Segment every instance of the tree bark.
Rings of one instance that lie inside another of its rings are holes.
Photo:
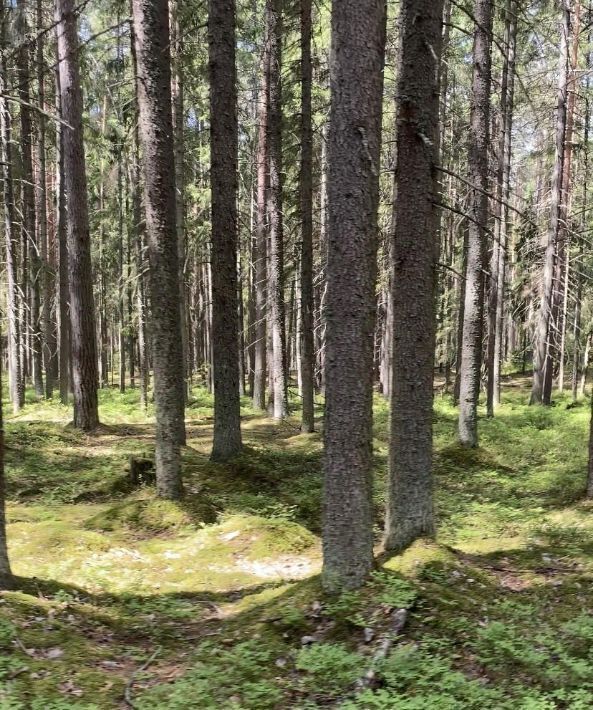
[[[439,251],[439,209],[435,206],[439,190],[436,167],[439,160],[439,85],[443,3],[426,1],[420,4],[409,0],[401,5],[402,44],[399,64],[398,95],[397,150],[395,181],[397,188],[394,210],[392,293],[394,322],[390,473],[386,547],[392,550],[403,549],[418,537],[435,533],[432,496],[432,419],[434,352],[435,347],[437,266]]]
[[[226,461],[239,454],[242,448],[240,410],[239,371],[239,319],[237,265],[238,231],[237,201],[238,191],[238,126],[235,47],[235,0],[210,0],[208,22],[210,96],[210,128],[212,215],[212,320],[214,397],[214,434],[211,458],[216,461]]]
[[[269,94],[269,70],[270,56],[268,34],[266,29],[262,59],[261,80],[258,101],[258,134],[256,160],[257,177],[256,198],[256,233],[254,255],[255,327],[253,404],[256,409],[266,410],[267,336],[267,247],[268,231],[267,218],[268,162],[267,129]]]
[[[324,508],[323,539],[323,585],[333,593],[363,584],[373,565],[372,439],[373,360],[376,301],[377,212],[379,195],[380,153],[386,16],[384,0],[344,0],[333,5],[331,25],[332,30],[331,100],[328,159],[328,204],[329,214],[326,317],[327,324],[325,373],[326,389]]]
[[[63,125],[63,137],[64,182],[66,194],[68,215],[67,233],[70,299],[72,388],[74,397],[74,425],[85,431],[92,431],[99,424],[97,390],[98,386],[94,299],[93,295],[87,189],[82,116],[83,107],[78,60],[79,53],[77,23],[74,0],[56,0],[56,9],[62,118],[67,125]]]
[[[562,23],[560,35],[560,62],[556,120],[555,159],[552,177],[550,214],[542,278],[540,304],[534,336],[533,379],[530,403],[550,405],[552,361],[550,351],[550,336],[552,312],[554,300],[553,288],[556,253],[560,223],[567,109],[569,42],[571,20],[569,3],[562,0]]]
[[[432,471],[433,383],[436,324],[437,269],[440,250],[439,228],[440,224],[438,165],[439,161],[439,85],[442,36],[443,0],[403,0],[400,7],[401,50],[398,64],[396,164],[395,171],[396,197],[394,203],[394,228],[391,249],[392,256],[393,344],[393,374],[391,402],[391,433],[389,486],[385,545],[388,550],[402,550],[418,538],[435,534]]]
[[[37,238],[37,224],[33,162],[33,132],[31,108],[31,94],[30,89],[31,79],[29,55],[31,44],[28,39],[29,29],[26,4],[25,0],[17,0],[18,24],[17,29],[20,35],[20,43],[17,59],[18,94],[20,101],[20,133],[22,176],[21,202],[22,206],[22,243],[27,245],[29,255],[28,288],[30,299],[28,303],[31,333],[31,364],[34,389],[37,397],[44,397],[43,372],[43,353],[41,323],[40,292],[41,270],[40,247]]]
[[[175,174],[171,101],[171,74],[169,40],[169,20],[167,0],[132,0],[138,77],[139,121],[139,135],[143,153],[145,202],[148,251],[150,268],[151,322],[153,345],[154,392],[156,408],[156,463],[157,491],[161,497],[174,499],[182,496],[181,462],[180,447],[185,438],[184,403],[184,375],[181,340],[175,196]]]
[[[277,420],[283,419],[288,415],[287,366],[284,292],[284,253],[282,179],[283,172],[282,149],[282,41],[283,35],[282,0],[266,0],[266,15],[269,34],[270,59],[269,84],[269,99],[267,129],[267,141],[269,165],[269,182],[268,201],[270,249],[268,268],[268,297],[272,347],[272,360],[270,364],[272,388],[272,415]]]
[[[300,134],[301,150],[299,184],[300,191],[301,245],[300,300],[300,370],[302,401],[302,431],[308,433],[314,431],[314,368],[315,364],[314,333],[313,262],[313,147],[312,120],[312,69],[311,52],[312,30],[312,0],[301,0],[300,12],[301,17],[301,113]]]
[[[4,208],[4,228],[7,283],[7,312],[8,330],[7,334],[10,396],[14,414],[24,406],[24,382],[22,373],[21,352],[22,328],[21,330],[17,265],[18,261],[18,241],[16,233],[12,151],[12,132],[10,108],[5,95],[8,84],[7,75],[6,54],[7,50],[6,37],[8,19],[4,0],[0,0],[2,11],[0,18],[1,45],[0,70],[1,91],[0,96],[0,108],[1,150]]]
[[[467,263],[460,383],[459,440],[464,447],[476,447],[478,443],[478,407],[482,359],[482,346],[484,303],[484,272],[486,261],[486,237],[488,216],[488,156],[490,128],[491,54],[490,50],[493,18],[493,0],[476,0],[474,12],[475,22],[473,55],[474,59],[468,153],[470,192]]]

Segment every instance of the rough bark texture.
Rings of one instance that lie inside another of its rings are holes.
[[[541,287],[540,306],[534,335],[533,358],[533,380],[530,404],[551,404],[546,393],[551,391],[551,380],[550,335],[552,310],[554,298],[553,287],[556,250],[560,221],[560,217],[567,109],[568,57],[568,48],[570,29],[570,10],[567,2],[562,2],[563,17],[560,35],[560,60],[556,123],[556,152],[551,186],[550,209],[550,219],[548,228]],[[550,384],[546,388],[546,378]]]
[[[22,334],[19,313],[19,298],[17,266],[18,241],[16,234],[14,194],[12,167],[12,142],[11,117],[9,103],[4,97],[7,85],[6,48],[6,28],[7,18],[4,4],[5,0],[1,0],[2,15],[0,17],[1,62],[0,69],[1,94],[0,99],[0,116],[2,173],[4,206],[4,229],[7,287],[7,312],[8,330],[7,334],[8,348],[9,378],[10,397],[15,414],[24,406],[24,383],[21,364],[21,344]]]
[[[476,24],[474,32],[474,60],[468,152],[469,180],[474,189],[470,189],[470,217],[468,239],[466,283],[461,361],[460,386],[459,438],[462,445],[472,447],[478,446],[478,419],[477,412],[480,388],[484,302],[484,272],[486,260],[486,235],[488,216],[488,198],[485,193],[488,188],[488,161],[490,114],[491,56],[490,52],[493,8],[491,0],[476,0],[474,14]]]
[[[328,156],[328,206],[329,212],[326,317],[327,324],[325,365],[326,397],[323,550],[323,583],[327,590],[336,591],[361,585],[373,566],[372,441],[373,356],[376,295],[377,216],[386,17],[384,0],[345,0],[334,4],[332,11],[331,105]]]
[[[184,403],[184,385],[181,337],[178,277],[178,261],[175,206],[175,176],[171,104],[171,75],[169,45],[169,21],[167,0],[132,0],[138,77],[139,133],[143,154],[147,242],[150,268],[151,324],[153,348],[154,392],[156,408],[156,463],[157,489],[160,496],[168,498],[179,498],[182,494],[180,443],[185,440]]]
[[[285,332],[283,206],[282,193],[282,40],[282,0],[267,0],[266,9],[270,51],[269,98],[267,129],[267,142],[269,162],[269,184],[268,201],[270,249],[268,268],[268,287],[269,321],[272,343],[272,356],[270,364],[270,370],[272,386],[272,414],[275,419],[284,419],[288,413],[286,337]]]
[[[256,188],[256,215],[254,263],[255,321],[253,404],[256,409],[264,410],[266,406],[265,394],[266,388],[267,354],[267,214],[266,206],[268,181],[267,135],[267,122],[269,91],[269,65],[270,59],[268,38],[266,34],[262,59],[261,80],[258,99],[258,136],[256,160],[257,173]]]
[[[68,253],[66,221],[66,198],[64,173],[63,126],[60,122],[57,126],[56,147],[56,185],[55,190],[56,208],[56,240],[58,248],[58,307],[57,311],[58,339],[58,364],[60,399],[63,404],[67,404],[69,400],[70,382],[70,329],[69,306]],[[56,105],[57,113],[61,114],[59,67],[56,71]]]
[[[395,224],[392,248],[393,265],[392,288],[394,323],[389,492],[387,518],[386,549],[402,550],[419,537],[434,535],[432,463],[433,377],[436,328],[436,296],[440,211],[437,206],[439,190],[437,167],[439,160],[439,86],[443,7],[442,0],[402,0],[400,12],[401,42],[397,95],[397,153],[395,175],[397,190],[394,204]]]
[[[302,429],[305,433],[314,431],[314,367],[315,363],[314,340],[314,331],[313,262],[313,178],[312,87],[311,41],[312,31],[312,0],[301,0],[301,122],[300,129],[301,153],[299,183],[300,193],[301,239],[300,310],[301,319],[300,332],[300,368],[302,403]]]
[[[70,306],[70,338],[72,385],[74,400],[74,425],[85,431],[92,431],[99,424],[97,391],[98,383],[94,301],[93,297],[89,223],[82,115],[83,108],[78,61],[78,34],[74,0],[56,0],[56,12],[62,117],[67,125],[62,125],[62,139],[65,187],[68,215],[67,232]]]
[[[235,50],[235,0],[210,0],[208,33],[209,47],[210,103],[211,115],[210,125],[212,216],[212,314],[214,401],[214,432],[212,460],[225,461],[239,454],[242,448],[240,416],[239,367],[239,336],[237,258],[238,236],[237,205],[238,181],[238,127]]]

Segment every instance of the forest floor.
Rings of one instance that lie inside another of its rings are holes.
[[[125,481],[128,458],[151,452],[154,422],[140,411],[137,393],[101,392],[102,428],[93,436],[84,436],[68,426],[70,411],[58,404],[29,402],[24,412],[6,421],[10,550],[20,589],[0,594],[0,708],[42,710],[109,708],[241,708],[253,710],[320,707],[424,709],[507,708],[532,710],[593,708],[593,505],[584,501],[589,413],[588,399],[573,408],[562,397],[549,409],[526,407],[525,381],[509,380],[496,419],[481,421],[481,448],[466,452],[455,443],[456,413],[447,397],[438,397],[435,408],[436,467],[439,535],[436,543],[420,542],[403,555],[384,562],[364,590],[329,599],[320,590],[321,439],[299,433],[298,417],[278,425],[244,407],[245,454],[228,467],[208,462],[212,430],[212,402],[209,394],[196,389],[188,413],[188,445],[184,453],[187,499],[180,505],[156,500],[150,487],[130,491]],[[377,540],[382,526],[387,456],[387,405],[377,397],[375,425]]]

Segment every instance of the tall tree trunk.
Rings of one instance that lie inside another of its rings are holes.
[[[554,298],[553,290],[555,262],[560,223],[567,109],[569,46],[571,20],[569,2],[562,0],[563,10],[560,37],[560,62],[556,120],[555,159],[552,177],[550,216],[541,286],[541,297],[534,338],[533,379],[530,404],[550,404],[551,384],[546,386],[546,380],[551,383],[551,373],[552,361],[550,351],[551,323]]]
[[[462,445],[472,447],[478,446],[478,417],[477,412],[480,389],[484,303],[484,273],[486,258],[486,236],[488,217],[488,158],[490,123],[491,57],[490,51],[493,15],[493,0],[476,0],[474,12],[475,21],[473,57],[473,75],[468,153],[469,175],[471,184],[470,193],[467,263],[460,383],[459,439]]]
[[[268,119],[267,124],[267,140],[269,164],[269,185],[268,200],[270,247],[268,267],[268,288],[269,320],[272,342],[272,360],[270,364],[272,383],[272,412],[275,419],[283,419],[288,415],[287,365],[284,289],[284,248],[282,184],[283,167],[282,158],[282,51],[283,27],[282,10],[283,0],[266,0],[266,15],[269,34],[270,58]]]
[[[386,549],[402,550],[419,537],[433,535],[435,531],[432,473],[433,378],[436,329],[436,297],[439,250],[440,211],[437,206],[439,191],[437,166],[439,162],[439,86],[443,9],[443,0],[403,0],[400,11],[401,44],[397,90],[398,106],[395,181],[397,188],[393,209],[395,217],[392,246],[393,352],[393,377],[391,401],[391,435],[389,489],[387,514]]]
[[[578,86],[577,75],[579,60],[581,13],[581,5],[580,0],[574,0],[572,7],[571,26],[571,49],[570,64],[567,85],[567,104],[562,185],[556,267],[556,287],[554,295],[554,306],[553,311],[556,315],[556,331],[559,335],[560,341],[557,348],[558,374],[558,391],[562,392],[564,388],[564,371],[566,328],[568,297],[568,284],[570,268],[570,231],[569,218],[572,184],[573,150],[573,139],[575,119],[575,112]]]
[[[46,143],[45,98],[45,82],[43,0],[37,0],[36,7],[36,26],[37,30],[36,53],[38,96],[39,111],[37,117],[37,153],[38,175],[36,198],[37,227],[38,233],[37,241],[40,246],[41,254],[41,272],[43,291],[42,318],[42,342],[43,348],[42,357],[45,374],[45,398],[52,399],[54,383],[56,344],[55,335],[52,319],[55,285],[54,275],[50,255],[50,245],[48,241],[47,198]]]
[[[65,129],[62,123],[58,123],[56,139],[56,206],[56,240],[58,248],[58,306],[57,310],[58,340],[58,365],[60,400],[63,404],[68,404],[69,398],[71,376],[69,295],[67,227],[66,222],[66,198],[64,168],[64,135]],[[59,67],[58,65],[55,78],[56,88],[56,107],[58,115],[61,115],[61,97]]]
[[[386,16],[384,0],[343,0],[332,7],[332,34],[331,101],[329,143],[328,205],[329,211],[326,320],[326,400],[323,553],[323,583],[327,590],[334,592],[362,585],[373,565],[372,447],[373,358],[375,327],[379,181],[384,57],[385,49]]]
[[[6,93],[8,87],[6,56],[7,49],[6,36],[8,19],[5,4],[6,0],[0,0],[2,12],[0,19],[0,47],[1,53],[0,62],[0,110],[1,150],[4,209],[4,227],[7,286],[8,355],[10,396],[14,413],[18,412],[24,405],[24,383],[21,364],[21,345],[22,333],[20,317],[17,263],[18,263],[18,242],[16,231],[13,174],[11,115]]]
[[[186,402],[189,398],[188,355],[187,303],[185,272],[186,239],[185,234],[185,187],[184,154],[184,126],[185,118],[183,68],[182,64],[183,38],[179,18],[179,0],[169,0],[171,31],[172,73],[172,111],[174,147],[176,200],[175,205],[178,254],[180,312],[180,320],[182,343],[182,352],[184,372],[184,387]]]
[[[267,245],[268,235],[267,214],[268,166],[267,125],[268,118],[270,55],[268,32],[266,29],[262,59],[261,81],[259,90],[257,119],[258,131],[256,162],[257,176],[256,199],[256,233],[254,255],[255,325],[253,402],[255,408],[261,410],[266,409],[267,335]]]
[[[301,240],[300,309],[300,376],[303,407],[302,412],[302,430],[306,432],[314,432],[314,368],[315,362],[314,339],[313,261],[313,173],[312,96],[312,73],[311,50],[312,26],[312,0],[301,0],[301,120],[300,131],[301,152],[299,181],[300,197]]]
[[[212,323],[214,383],[214,432],[212,460],[225,461],[239,454],[242,448],[240,416],[239,367],[239,326],[237,260],[238,238],[237,198],[238,190],[238,125],[235,48],[235,0],[210,0],[208,22],[210,99],[212,226]]]
[[[175,175],[171,97],[171,73],[169,43],[169,20],[167,0],[132,0],[138,78],[137,83],[139,106],[139,135],[143,153],[146,220],[150,272],[151,312],[151,326],[153,342],[154,392],[156,407],[156,465],[157,489],[160,496],[175,499],[182,495],[180,446],[185,440],[184,401],[184,375],[181,338],[175,198]]]
[[[498,160],[496,180],[496,213],[495,234],[490,265],[490,274],[488,310],[487,381],[487,416],[494,416],[494,411],[500,400],[501,339],[500,324],[503,306],[506,256],[506,231],[508,215],[508,209],[505,204],[509,197],[505,178],[510,174],[512,114],[513,110],[514,50],[517,22],[516,15],[517,5],[515,0],[507,0],[505,11],[505,53],[503,61],[500,104],[500,127],[498,145]]]
[[[17,64],[18,94],[20,101],[20,135],[22,166],[22,243],[27,245],[30,257],[28,275],[30,281],[28,285],[30,300],[28,304],[30,309],[31,347],[31,364],[35,394],[39,397],[44,397],[43,374],[43,354],[41,324],[40,293],[41,270],[40,245],[37,240],[35,200],[35,184],[33,166],[33,133],[31,111],[31,79],[29,55],[31,45],[28,39],[29,28],[26,15],[26,0],[17,0],[18,22],[18,30],[21,36],[21,42],[18,53]]]
[[[62,138],[63,142],[64,180],[67,201],[68,219],[67,231],[70,301],[72,382],[74,399],[74,425],[85,431],[92,431],[99,424],[97,391],[98,385],[94,300],[93,296],[88,205],[82,115],[83,106],[78,61],[79,53],[77,23],[74,0],[56,0],[56,9],[62,117],[64,121]]]

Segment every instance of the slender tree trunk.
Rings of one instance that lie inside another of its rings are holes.
[[[8,553],[6,527],[6,488],[5,465],[5,442],[2,399],[0,396],[0,590],[12,589],[15,585],[15,581],[12,574]],[[1,374],[3,358],[2,353],[0,353],[0,391],[2,391],[2,378]],[[2,8],[2,14],[4,14],[4,8]]]
[[[71,378],[69,294],[67,229],[66,224],[66,199],[64,169],[64,127],[60,122],[57,126],[56,147],[56,240],[58,248],[58,339],[59,343],[58,360],[58,365],[60,400],[63,404],[68,404]],[[61,115],[61,95],[59,69],[59,65],[56,71],[56,107],[58,115]]]
[[[212,286],[214,394],[214,432],[212,460],[225,461],[239,454],[242,448],[240,416],[239,367],[239,322],[237,265],[238,231],[237,200],[238,190],[238,125],[235,48],[235,0],[210,0],[208,33],[209,45],[211,179],[212,207]]]
[[[4,207],[4,229],[7,284],[8,355],[10,396],[14,413],[18,412],[24,405],[24,383],[21,364],[21,341],[22,335],[20,315],[17,265],[18,261],[18,241],[16,233],[13,173],[11,115],[8,101],[5,97],[8,84],[7,77],[6,52],[7,52],[6,35],[8,18],[4,0],[0,0],[2,11],[0,18],[1,45],[0,72],[1,89],[0,94],[0,107],[1,151]]]
[[[172,75],[172,114],[174,147],[176,199],[175,205],[178,254],[180,309],[180,322],[182,341],[182,352],[184,372],[184,386],[186,402],[189,398],[188,357],[187,300],[185,277],[186,242],[185,235],[185,182],[184,159],[184,127],[185,117],[183,72],[182,63],[183,39],[179,19],[179,0],[169,0],[171,31]]]
[[[258,135],[256,161],[257,173],[256,204],[256,233],[254,254],[255,326],[253,403],[256,409],[265,410],[266,406],[267,338],[267,247],[268,233],[267,216],[268,164],[267,129],[269,93],[269,71],[270,55],[268,33],[266,29],[262,59],[261,81],[258,102]]]
[[[500,130],[498,144],[498,160],[496,180],[496,213],[495,234],[490,265],[490,275],[488,309],[487,381],[487,416],[494,416],[495,407],[500,403],[500,379],[501,359],[500,340],[501,334],[499,329],[503,306],[506,256],[506,231],[508,211],[503,202],[508,202],[508,192],[506,188],[506,179],[510,172],[512,115],[513,109],[513,91],[511,87],[514,80],[514,44],[517,24],[516,15],[517,5],[514,0],[507,0],[505,12],[505,52],[502,72],[500,110]]]
[[[439,87],[443,8],[443,0],[403,0],[400,7],[401,45],[398,76],[397,149],[395,176],[397,191],[393,207],[395,218],[392,247],[393,349],[393,379],[391,401],[391,435],[389,489],[385,543],[388,550],[402,550],[419,537],[433,535],[435,531],[432,473],[433,380],[436,330],[436,298],[439,251],[440,210],[437,206],[439,191],[437,166],[439,162]]]
[[[474,34],[474,61],[468,155],[470,181],[473,187],[470,191],[470,216],[468,238],[467,267],[460,380],[459,438],[462,445],[475,448],[478,444],[478,417],[477,413],[480,389],[484,303],[484,272],[486,260],[486,234],[488,218],[488,198],[485,193],[488,188],[488,156],[490,124],[491,57],[490,51],[493,15],[493,0],[476,0],[474,12],[476,23]]]
[[[72,369],[74,402],[74,425],[85,431],[92,431],[99,424],[97,391],[98,387],[94,301],[93,297],[89,223],[82,115],[82,95],[78,62],[79,54],[77,24],[74,0],[56,0],[56,18],[57,26],[62,117],[67,125],[63,126],[63,136],[64,182],[67,199],[68,219],[67,232],[69,273]]]
[[[47,197],[46,142],[45,96],[45,76],[43,20],[43,5],[42,0],[37,0],[36,7],[36,25],[37,29],[36,52],[38,95],[38,105],[40,110],[37,116],[37,153],[38,175],[36,199],[37,228],[38,232],[37,241],[40,246],[41,254],[41,274],[43,290],[42,319],[42,358],[45,374],[45,397],[50,400],[53,394],[54,382],[56,344],[55,339],[55,332],[52,321],[52,314],[54,298],[55,282],[53,270],[50,261],[50,249],[48,240]]]
[[[282,183],[283,166],[282,161],[282,41],[283,35],[282,0],[266,0],[266,14],[269,33],[270,58],[268,118],[267,123],[267,140],[269,163],[269,189],[268,198],[270,249],[268,268],[268,289],[269,319],[272,343],[272,360],[270,364],[272,384],[272,409],[273,417],[278,420],[283,419],[288,415],[287,369],[284,288],[284,249]]]
[[[300,313],[301,320],[300,331],[300,375],[303,405],[302,416],[302,429],[305,433],[314,431],[314,375],[315,355],[314,351],[313,246],[313,173],[312,96],[312,73],[311,50],[312,26],[312,0],[301,0],[300,12],[301,16],[301,141],[301,153],[299,183],[300,197],[301,236]]]
[[[37,238],[35,199],[35,183],[33,167],[33,132],[31,112],[31,78],[29,56],[31,45],[27,38],[29,30],[26,14],[26,0],[17,0],[18,26],[21,37],[21,42],[18,54],[18,94],[20,101],[20,137],[22,165],[22,243],[27,245],[30,257],[28,275],[30,281],[28,285],[30,298],[28,302],[30,309],[31,345],[31,364],[35,393],[37,397],[44,397],[43,372],[43,353],[41,323],[40,294],[41,269],[40,248]]]
[[[327,326],[325,375],[326,384],[325,459],[323,544],[323,582],[326,589],[335,592],[362,585],[373,565],[372,441],[373,360],[376,301],[376,260],[378,233],[377,212],[379,195],[380,153],[386,16],[384,0],[343,0],[332,7],[332,47],[328,193],[329,216],[326,317]]]
[[[560,35],[560,64],[556,122],[556,151],[554,167],[552,176],[550,218],[547,234],[547,240],[541,286],[541,297],[534,338],[533,379],[530,404],[550,404],[551,387],[546,387],[546,380],[551,383],[551,373],[552,363],[550,351],[551,323],[554,296],[553,291],[555,262],[560,223],[567,109],[569,36],[571,23],[569,3],[562,0],[563,17]]]
[[[146,220],[150,270],[151,324],[153,343],[154,391],[156,407],[156,471],[158,492],[161,497],[176,499],[182,495],[181,463],[180,447],[185,438],[184,403],[184,372],[182,355],[178,274],[178,259],[175,202],[175,174],[171,101],[171,73],[169,43],[169,20],[167,0],[132,0],[138,78],[137,83],[139,106],[139,135],[143,153]]]

